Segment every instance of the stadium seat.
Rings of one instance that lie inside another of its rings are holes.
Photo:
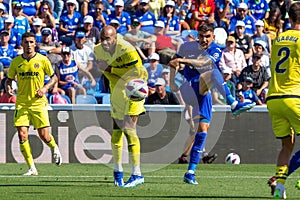
[[[91,95],[76,95],[76,104],[96,104],[98,103],[95,97]]]
[[[226,47],[226,40],[228,35],[225,29],[220,27],[218,27],[214,29],[215,40],[214,41],[215,43],[224,48]]]
[[[53,99],[54,95],[52,94],[51,96],[50,94],[48,98],[49,104],[55,104],[53,101]],[[59,95],[61,96],[65,99],[67,99],[65,100],[69,103],[67,104],[71,104],[71,102],[70,98],[66,95]]]
[[[194,30],[183,30],[181,34],[181,37],[184,38],[185,38],[189,35],[193,36],[195,39],[198,39],[198,31]]]
[[[105,95],[102,96],[102,104],[110,104],[110,94],[108,93],[101,93]]]

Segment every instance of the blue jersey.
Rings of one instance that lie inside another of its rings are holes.
[[[79,69],[75,60],[72,60],[70,65],[67,65],[62,62],[58,65],[59,75],[61,81],[65,81],[69,83],[61,87],[62,89],[66,90],[72,87],[72,83],[74,82],[79,83],[78,74]]]
[[[244,98],[244,102],[248,102],[255,103],[259,100],[255,92],[251,89],[247,91],[241,91],[242,94]]]
[[[239,16],[234,16],[231,18],[228,30],[230,34],[235,32],[236,24],[238,20],[240,20],[244,22],[245,24],[245,30],[244,34],[254,35],[252,34],[254,34],[256,30],[255,23],[253,18],[247,15],[246,16],[244,20],[243,20],[238,17]]]
[[[156,21],[155,15],[152,12],[148,11],[147,12],[143,14],[141,11],[137,11],[136,13],[136,17],[138,18],[141,25],[141,29],[140,30],[147,32],[151,34],[154,34],[154,25]]]
[[[10,37],[9,44],[11,44],[14,48],[22,46],[21,45],[21,39],[22,35],[17,31],[19,30],[17,30],[13,28],[12,28],[10,33]]]
[[[36,3],[38,3],[41,1],[37,0],[18,0],[16,1],[12,1],[12,4],[15,4],[20,3],[23,7],[23,13],[27,15],[28,16],[35,16],[37,11],[36,7]]]
[[[68,32],[72,32],[74,31],[78,28],[79,28],[82,21],[82,17],[80,13],[76,11],[74,11],[74,14],[72,18],[70,18],[68,17],[68,13],[66,12],[63,13],[60,18],[60,23],[63,23],[63,27],[67,28],[70,31]]]
[[[121,15],[121,17],[116,17],[115,12],[112,12],[110,16],[109,14],[109,21],[113,20],[114,19],[118,21],[119,21],[120,25],[120,26],[117,31],[119,33],[124,33],[124,34],[128,31],[127,26],[127,25],[131,25],[131,18],[129,14],[127,12],[123,11]]]
[[[4,17],[0,17],[0,30],[3,30],[4,28]]]
[[[90,12],[88,15],[92,16],[94,19],[94,26],[98,28],[99,30],[100,32],[101,30],[104,26],[104,25],[101,20],[97,20],[95,16],[95,12]],[[102,13],[102,15],[107,25],[108,23],[109,25],[109,20],[110,22],[108,15],[106,13]]]
[[[180,27],[179,17],[174,15],[170,21],[169,26],[169,30],[172,31],[179,31]],[[164,22],[166,26],[167,22],[167,17],[160,16],[159,19],[160,20]]]
[[[42,34],[35,34],[37,44],[38,43],[42,43]]]
[[[187,42],[181,45],[177,55],[177,57],[181,57],[189,59],[196,59],[200,56],[209,56],[213,60],[214,64],[208,68],[195,68],[191,66],[184,66],[184,75],[188,82],[182,85],[181,90],[182,96],[186,104],[193,106],[192,116],[200,115],[206,118],[207,122],[211,122],[212,112],[212,98],[210,92],[205,95],[199,95],[199,80],[200,74],[209,70],[214,69],[218,70],[218,64],[222,55],[222,51],[219,46],[214,43],[211,44],[208,49],[204,50],[201,49],[198,41],[190,41],[192,42]]]
[[[179,50],[177,54],[178,57],[181,57],[189,59],[196,59],[200,56],[202,56],[209,55],[215,64],[216,65],[210,66],[213,68],[217,68],[218,64],[219,64],[222,53],[222,50],[217,44],[213,43],[210,45],[208,49],[204,50],[200,48],[199,43],[198,41],[190,41],[192,42],[187,42],[181,45]],[[184,71],[184,75],[187,80],[190,81],[193,79],[198,79],[201,73],[207,71],[211,69],[197,69],[193,67],[187,66],[185,66]]]
[[[15,16],[14,20],[14,24],[13,28],[15,29],[22,35],[26,32],[30,32],[31,28],[30,29],[30,25],[27,19],[28,18],[26,18],[22,16],[17,18]]]
[[[270,11],[269,6],[266,0],[261,0],[258,2],[255,0],[249,0],[248,3],[248,7],[249,11],[256,20],[260,20],[264,19],[266,12]]]
[[[4,65],[2,66],[7,68],[9,67],[12,60],[14,58],[18,55],[13,46],[9,44],[8,43],[8,48],[2,48],[4,47],[0,46],[0,62]]]

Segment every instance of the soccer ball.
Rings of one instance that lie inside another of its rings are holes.
[[[128,98],[134,101],[138,101],[142,100],[146,98],[148,94],[148,88],[147,84],[144,80],[140,79],[131,79],[127,84],[125,88],[125,91]]]
[[[240,164],[240,158],[238,154],[234,153],[231,153],[227,155],[225,159],[225,163],[228,164]]]
[[[300,181],[299,179],[296,183],[295,187],[300,190]]]

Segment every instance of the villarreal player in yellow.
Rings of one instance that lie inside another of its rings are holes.
[[[272,128],[276,138],[280,139],[282,143],[282,147],[277,159],[276,175],[275,175],[277,184],[273,194],[274,198],[285,199],[286,197],[284,184],[285,184],[287,178],[289,161],[293,150],[295,140],[294,139],[294,133],[299,134],[300,132],[300,54],[300,2],[296,2],[291,5],[288,13],[292,29],[282,33],[275,39],[272,46],[271,61],[271,76],[267,100],[267,105],[272,123]]]
[[[144,112],[145,112],[144,104],[144,100],[140,101],[132,101],[128,99],[125,93],[125,86],[127,82],[134,78],[139,78],[147,81],[147,73],[137,52],[131,44],[117,36],[116,31],[112,26],[107,26],[102,29],[100,36],[101,36],[101,43],[94,48],[94,54],[100,68],[108,79],[110,83],[111,101],[111,115],[113,119],[113,131],[111,141],[112,149],[114,160],[114,182],[117,187],[134,187],[140,184],[144,183],[144,178],[141,172],[140,165],[140,143],[136,131],[136,125],[138,120],[138,116]],[[132,174],[127,182],[124,184],[123,177],[122,158],[123,138],[124,134],[127,140],[129,153],[132,164]]]
[[[49,127],[50,125],[47,107],[48,102],[45,95],[50,88],[57,82],[57,78],[48,58],[40,54],[35,51],[36,43],[35,34],[27,32],[22,35],[22,45],[24,53],[13,59],[9,68],[6,84],[6,89],[9,95],[13,95],[12,86],[12,80],[17,80],[18,86],[17,100],[16,102],[14,118],[14,125],[17,129],[20,143],[20,149],[29,168],[28,172],[23,175],[38,175],[38,172],[35,166],[28,138],[28,129],[31,122],[42,140],[51,148],[54,161],[57,165],[60,165],[62,161],[59,149],[53,137],[49,132]],[[44,79],[45,75],[51,77],[50,81],[44,86]]]

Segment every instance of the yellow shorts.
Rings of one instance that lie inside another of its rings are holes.
[[[29,126],[31,121],[35,129],[37,129],[50,126],[49,116],[48,114],[48,110],[47,106],[43,106],[32,108],[33,107],[28,107],[16,106],[16,108],[14,116],[14,125],[15,127],[22,126]]]
[[[123,120],[125,115],[133,116],[137,116],[145,112],[144,104],[145,100],[139,101],[130,101],[126,95],[124,90],[116,89],[115,88],[113,92],[111,92],[111,114],[112,118],[116,119]]]
[[[294,132],[298,134],[300,133],[300,99],[298,98],[281,98],[277,99],[268,100],[267,105],[272,124],[273,131],[276,137],[279,138],[283,138],[289,135],[294,134]]]

